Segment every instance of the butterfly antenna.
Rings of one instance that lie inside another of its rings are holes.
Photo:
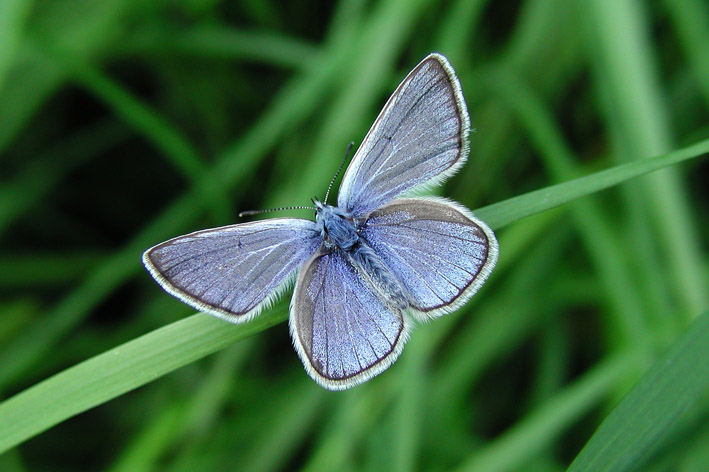
[[[283,207],[271,209],[259,210],[253,210],[240,212],[238,215],[241,218],[245,216],[248,216],[277,211],[290,210],[300,209],[317,210],[313,207],[303,206],[292,206],[290,207]]]
[[[334,183],[342,169],[344,165],[347,160],[351,150],[354,145],[354,142],[350,142],[347,147],[344,157],[336,173],[330,183],[325,197],[324,203],[327,203],[328,197]]]

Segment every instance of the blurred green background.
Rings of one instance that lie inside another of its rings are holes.
[[[445,53],[459,75],[474,127],[469,164],[437,192],[473,209],[621,163],[663,154],[709,137],[709,6],[705,0],[535,0],[227,1],[205,0],[0,0],[0,394],[4,400],[78,363],[194,313],[160,290],[139,264],[143,249],[188,231],[238,222],[238,211],[309,203],[312,196],[322,197],[349,141],[359,144],[389,94],[412,67],[431,51]],[[500,261],[486,287],[458,312],[417,328],[399,360],[385,374],[345,393],[326,392],[309,379],[293,349],[285,322],[248,337],[139,388],[66,421],[0,456],[1,471],[386,470],[565,470],[612,408],[708,305],[709,163],[699,158],[499,229]],[[645,471],[709,471],[709,411],[705,400],[685,418],[672,438],[634,463]],[[284,317],[290,293],[270,311]],[[210,348],[193,348],[197,359]]]

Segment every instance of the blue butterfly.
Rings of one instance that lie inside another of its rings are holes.
[[[386,370],[399,356],[412,328],[412,319],[429,320],[462,306],[482,285],[497,262],[498,245],[493,231],[462,205],[440,198],[397,198],[403,193],[425,185],[437,184],[454,173],[465,163],[468,153],[469,117],[458,79],[448,61],[440,54],[430,54],[407,75],[388,101],[353,158],[343,178],[336,207],[315,200],[316,219],[277,218],[199,231],[167,241],[144,252],[143,264],[165,290],[194,308],[238,324],[252,319],[273,302],[297,275],[291,306],[289,322],[293,343],[309,375],[323,387],[339,391],[361,383]]]

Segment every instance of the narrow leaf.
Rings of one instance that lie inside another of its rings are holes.
[[[476,216],[487,222],[492,228],[498,229],[523,218],[534,215],[587,195],[612,187],[631,179],[698,156],[709,152],[709,138],[690,146],[656,157],[634,161],[626,164],[620,165],[586,176],[541,189],[481,208],[475,212]]]
[[[620,472],[639,470],[663,444],[663,439],[670,438],[674,428],[680,426],[683,413],[705,400],[709,390],[709,314],[705,312],[650,370],[604,421],[568,469],[571,472],[610,470]]]
[[[272,309],[263,314],[253,321],[242,325],[229,324],[206,314],[197,314],[163,327],[103,353],[55,375],[14,396],[0,404],[0,453],[64,420],[154,380],[185,365],[222,349],[242,339],[264,330],[285,320],[287,316],[285,310]]]

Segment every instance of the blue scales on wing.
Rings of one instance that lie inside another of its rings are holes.
[[[465,162],[468,151],[469,118],[457,78],[447,60],[438,54],[431,54],[418,65],[402,82],[386,104],[356,153],[344,176],[338,198],[338,207],[357,217],[363,217],[404,192],[423,184],[436,182],[450,175]]]
[[[146,251],[144,255],[144,264],[165,290],[197,309],[208,312],[232,322],[247,321],[254,316],[286,286],[290,276],[315,252],[322,242],[322,238],[313,221],[291,218],[278,218],[236,225],[195,232],[169,240]]]
[[[497,259],[497,243],[491,230],[482,222],[474,218],[466,208],[443,199],[425,198],[398,199],[372,213],[363,228],[361,235],[397,277],[406,290],[411,307],[430,316],[447,312],[464,302],[477,291],[487,277]]]
[[[372,377],[390,365],[399,354],[405,341],[408,322],[400,309],[387,304],[361,276],[352,264],[345,253],[339,250],[319,252],[305,265],[298,279],[291,306],[290,327],[295,346],[311,376],[324,386],[331,389],[343,389]]]

